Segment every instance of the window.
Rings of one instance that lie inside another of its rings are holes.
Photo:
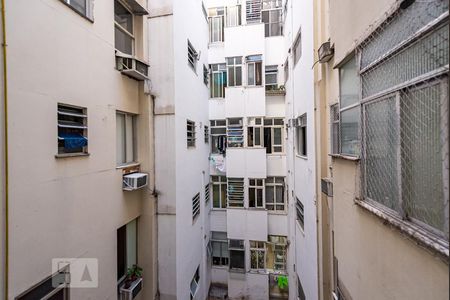
[[[227,191],[228,207],[244,207],[244,179],[242,178],[232,178],[228,177],[227,180],[228,185],[227,187]]]
[[[137,117],[136,115],[120,112],[116,112],[116,155],[117,165],[123,165],[131,163],[136,162],[137,158],[136,151],[136,121]]]
[[[286,272],[287,244],[287,237],[283,236],[277,236],[269,235],[268,240],[266,244],[267,250],[267,269],[273,271],[282,272]]]
[[[71,275],[68,267],[63,267],[53,274],[27,290],[13,299],[18,300],[41,299],[56,300],[70,300],[70,282],[67,282],[67,274]]]
[[[241,6],[239,5],[235,6],[231,6],[226,8],[226,18],[227,22],[226,23],[227,27],[230,27],[237,26],[241,25]]]
[[[209,72],[208,68],[204,65],[203,66],[203,80],[205,85],[208,86],[209,82]]]
[[[248,187],[249,195],[249,207],[256,208],[264,208],[264,179],[249,179],[249,189]]]
[[[210,8],[209,11],[209,41],[210,43],[214,43],[223,42],[224,40],[224,13],[225,15],[224,7],[218,7],[216,8]]]
[[[202,12],[206,21],[208,21],[208,15],[203,1],[202,4]]]
[[[187,147],[195,147],[196,136],[195,127],[195,122],[190,120],[187,120],[187,128],[186,126],[187,134]]]
[[[335,104],[330,106],[330,123],[331,147],[331,153],[334,154],[338,154],[339,152],[339,134],[340,130],[339,121],[339,104]]]
[[[211,72],[210,93],[210,97],[213,98],[224,98],[225,96],[225,90],[227,78],[227,69],[225,64],[212,64],[211,66],[210,64]]]
[[[260,22],[261,20],[261,0],[247,0],[246,3],[246,17],[247,23],[251,23]]]
[[[137,264],[137,242],[138,224],[138,220],[134,218],[134,220],[123,226],[117,229],[117,278],[119,286],[125,279],[127,274],[127,270]]]
[[[210,121],[211,131],[211,153],[214,154],[218,154],[225,153],[226,147],[226,130],[227,132],[226,120],[212,120]]]
[[[213,208],[226,208],[227,206],[227,178],[224,176],[211,176],[212,187],[213,191]]]
[[[265,261],[266,257],[265,242],[259,241],[250,241],[250,268],[253,270],[264,270],[265,268]]]
[[[293,52],[294,66],[297,64],[302,54],[302,50],[301,33],[301,28],[300,28],[294,43],[293,48]]]
[[[230,58],[226,58],[227,66],[228,81],[227,82],[229,87],[240,86],[242,86],[242,57],[228,57]]]
[[[296,128],[295,127],[296,133],[296,142],[297,154],[306,157],[307,155],[307,116],[308,115],[304,114],[298,118],[297,123],[298,121]]]
[[[227,122],[228,122],[227,129],[227,146],[230,147],[243,147],[244,139],[243,127],[242,120],[241,118],[236,118],[232,119],[228,119]]]
[[[188,45],[188,63],[191,68],[196,72],[196,68],[197,62],[198,54],[193,46],[190,42],[189,40],[187,41]]]
[[[209,143],[209,127],[205,125],[204,128],[204,141],[205,143]]]
[[[284,64],[284,69],[285,81],[284,79],[285,85],[289,77],[289,58],[286,58],[286,60]]]
[[[210,198],[210,184],[208,184],[210,183],[206,184],[204,188],[205,196],[205,204],[207,204],[209,202]]]
[[[278,73],[278,66],[274,65],[272,66],[266,66],[265,69],[265,89],[268,90],[277,90],[278,88],[278,83],[277,79]]]
[[[199,267],[201,266],[198,266],[194,274],[190,284],[190,299],[193,300],[198,290],[198,287],[200,283],[200,276]]]
[[[193,222],[200,214],[200,193],[197,193],[192,199],[192,216]]]
[[[262,5],[262,22],[265,23],[265,37],[275,36],[279,36],[283,34],[282,6],[282,1],[278,0],[263,0]]]
[[[265,199],[266,209],[272,211],[285,211],[285,201],[284,197],[285,189],[284,177],[267,177],[265,181]]]
[[[340,148],[342,154],[358,156],[359,152],[360,143],[358,130],[359,130],[360,109],[359,102],[360,79],[358,77],[355,57],[353,57],[339,69],[340,102]]]
[[[284,122],[282,118],[265,118],[264,121],[264,146],[266,149],[266,153],[270,154],[275,153],[283,153],[283,134]]]
[[[123,5],[120,1],[116,0],[114,2],[115,35],[115,48],[119,51],[126,54],[134,55],[134,39],[135,41],[134,32],[133,26],[134,24],[133,15],[130,10]]]
[[[229,253],[230,257],[229,258],[230,262],[229,263],[229,267],[230,271],[246,272],[245,271],[245,251],[244,240],[229,239]]]
[[[296,197],[296,212],[297,220],[303,230],[304,227],[304,207],[302,202]]]
[[[87,114],[85,108],[78,107],[61,104],[58,104],[57,110],[58,126],[58,154],[75,153],[88,153],[87,147],[88,143],[87,134]]]
[[[300,280],[298,274],[297,277],[297,294],[298,300],[306,300],[306,297]]]
[[[249,118],[248,122],[247,133],[247,147],[262,147],[263,145],[263,127],[262,118]]]
[[[262,56],[260,55],[252,55],[246,57],[247,71],[247,85],[250,86],[260,86],[262,83]]]
[[[72,8],[77,12],[86,17],[90,19],[92,19],[92,13],[90,10],[91,0],[60,0],[70,6]]]
[[[228,243],[227,237],[227,233],[226,232],[222,232],[212,231],[211,233],[212,253],[212,264],[215,266],[228,266],[229,262]]]

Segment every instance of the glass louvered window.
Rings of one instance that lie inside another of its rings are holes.
[[[188,65],[196,72],[196,68],[197,62],[198,54],[193,46],[189,40],[187,42]]]
[[[227,119],[227,146],[230,147],[243,147],[244,141],[244,134],[242,120],[241,118],[235,118],[231,119]]]
[[[209,202],[210,198],[210,184],[208,184],[210,183],[206,184],[204,188],[205,198],[205,204]]]
[[[192,199],[192,219],[194,220],[199,216],[200,212],[200,193],[197,193]]]
[[[246,17],[247,23],[251,23],[260,22],[261,20],[261,9],[262,7],[261,0],[247,0],[246,3]]]
[[[244,179],[242,178],[234,178],[228,177],[227,180],[228,185],[227,186],[227,191],[228,207],[244,207]]]
[[[296,215],[297,221],[303,230],[304,226],[304,206],[302,202],[296,197]]]
[[[57,110],[58,122],[58,154],[73,153],[87,153],[87,147],[88,143],[87,134],[87,114],[85,108],[78,107],[62,104],[58,104]]]

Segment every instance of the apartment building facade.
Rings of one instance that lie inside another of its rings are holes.
[[[448,1],[388,1],[317,1],[314,16],[316,61],[315,74],[317,187],[319,220],[319,261],[320,299],[449,299],[448,189],[448,71]]]
[[[6,69],[2,74],[2,103],[7,103],[8,120],[2,109],[2,129],[7,130],[8,138],[2,133],[2,152],[8,150],[8,175],[5,171],[5,161],[2,155],[2,284],[0,288],[4,299],[114,299],[122,295],[128,269],[138,264],[143,270],[142,277],[129,287],[140,299],[153,299],[156,291],[156,268],[154,235],[153,154],[153,106],[147,83],[148,73],[146,1],[95,1],[53,0],[35,1],[2,1],[6,23],[3,31],[6,50],[3,57],[7,64]]]

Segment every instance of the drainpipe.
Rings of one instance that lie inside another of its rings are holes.
[[[9,282],[8,278],[9,272],[9,216],[8,212],[9,208],[8,201],[8,137],[8,119],[7,94],[8,96],[7,87],[7,53],[6,46],[7,48],[6,39],[6,27],[5,4],[5,0],[1,0],[1,8],[2,30],[2,39],[3,73],[3,79],[4,91],[3,95],[4,105],[4,137],[5,141],[4,148],[5,174],[5,253],[4,257],[5,261],[4,272],[4,299],[7,300],[8,298],[8,292]]]

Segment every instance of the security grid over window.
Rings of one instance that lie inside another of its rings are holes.
[[[248,188],[249,196],[249,207],[254,208],[264,208],[264,179],[254,179],[248,178],[249,184]]]
[[[77,12],[86,17],[90,19],[92,19],[91,4],[93,0],[60,0],[65,3],[75,10]]]
[[[215,8],[211,8],[208,10],[209,28],[209,41],[210,43],[214,43],[223,42],[224,40],[224,16],[225,12],[224,7],[219,7]]]
[[[339,152],[340,127],[339,116],[339,104],[337,103],[335,104],[330,106],[330,123],[331,129],[330,127],[331,143],[331,153],[334,154],[338,154]]]
[[[301,28],[300,28],[294,43],[293,46],[293,54],[294,66],[297,64],[302,54],[302,49],[301,32]]]
[[[261,0],[247,0],[246,3],[246,17],[247,23],[259,23],[261,20],[261,9],[262,7]]]
[[[132,114],[121,112],[116,112],[116,159],[117,165],[125,165],[131,163],[136,162],[137,158],[136,135],[136,122],[137,116]]]
[[[297,220],[302,229],[304,228],[304,206],[302,202],[296,197],[296,214]]]
[[[270,154],[275,153],[283,153],[283,136],[284,120],[281,118],[264,118],[264,146],[266,149],[266,153]]]
[[[208,68],[204,65],[203,66],[203,81],[206,86],[208,86],[209,82],[209,72]]]
[[[186,126],[187,134],[187,147],[195,147],[196,135],[195,122],[190,120],[187,120]]]
[[[247,71],[247,85],[250,86],[258,86],[262,85],[262,56],[260,55],[251,55],[246,57]]]
[[[206,184],[204,188],[205,196],[205,204],[207,204],[209,202],[210,198],[210,184],[208,184],[210,183]]]
[[[134,27],[133,13],[123,4],[120,1],[116,0],[114,2],[114,9],[115,31],[115,48],[119,51],[126,54],[134,55],[134,39],[135,41],[133,25]]]
[[[138,239],[137,241],[138,227],[138,221],[139,220],[135,219],[123,226],[117,229],[117,278],[119,287],[125,280],[127,276],[127,270],[137,264],[137,247]]]
[[[278,272],[285,273],[287,269],[286,267],[287,253],[287,236],[280,236],[268,235],[268,241],[266,244],[266,248],[267,262],[266,269],[270,271],[274,271]]]
[[[307,116],[308,115],[304,114],[302,116],[298,117],[296,126],[295,130],[296,134],[296,141],[297,155],[303,156],[306,157],[307,155]]]
[[[204,128],[204,141],[205,143],[209,143],[209,127],[205,125]]]
[[[241,25],[241,5],[235,5],[237,6],[232,6],[226,7],[226,26],[229,27],[237,26]]]
[[[198,289],[200,282],[200,276],[199,267],[201,266],[198,266],[194,274],[190,284],[190,298],[191,300],[194,299],[195,296],[198,290]]]
[[[227,178],[224,176],[211,176],[211,181],[213,197],[213,208],[223,208],[223,209],[227,207]]]
[[[244,240],[229,239],[229,253],[230,257],[229,268],[230,271],[245,272],[245,249]]]
[[[210,65],[211,74],[210,91],[210,97],[213,98],[224,98],[225,96],[225,88],[227,85],[227,71],[226,64],[214,64]]]
[[[253,117],[248,119],[247,136],[247,147],[262,147],[263,145],[263,123],[262,118],[253,118]]]
[[[266,66],[265,69],[265,89],[268,90],[278,90],[278,79],[277,81],[278,73],[278,66],[276,65],[272,65],[270,66]]]
[[[227,83],[229,87],[240,86],[242,86],[242,57],[228,57],[227,59],[226,57],[227,71],[228,79]]]
[[[57,110],[58,120],[58,154],[75,153],[88,153],[87,147],[88,143],[87,134],[87,117],[86,108],[77,107],[63,104],[58,104]]]
[[[284,177],[267,177],[265,180],[265,201],[266,209],[270,211],[277,211],[284,212],[285,208],[285,188]]]
[[[357,64],[361,82],[362,141],[363,191],[366,202],[395,216],[423,228],[426,233],[433,236],[441,243],[448,245],[449,231],[449,179],[448,174],[449,154],[449,88],[448,84],[449,44],[448,1],[437,1],[429,2],[415,1],[407,9],[400,9],[386,22],[380,25],[357,49],[360,62]],[[346,130],[351,119],[342,112],[342,107],[348,107],[354,102],[347,98],[347,102],[341,105],[341,149],[352,150],[351,140]],[[352,88],[346,89],[352,91],[357,83],[343,82]],[[359,105],[355,113],[359,119]]]
[[[211,145],[211,153],[214,154],[221,154],[225,153],[226,147],[226,139],[227,135],[226,133],[227,131],[226,120],[211,120],[210,123]]]
[[[243,208],[244,206],[244,178],[234,178],[228,177],[227,180],[228,185],[227,186],[227,191],[228,207],[238,207]]]
[[[192,220],[194,221],[200,214],[200,193],[197,193],[192,199]]]
[[[227,119],[227,146],[230,147],[243,147],[244,141],[244,132],[242,118],[235,118],[231,119]]]
[[[253,270],[265,270],[266,251],[265,246],[265,242],[261,241],[250,241],[250,269]]]
[[[229,262],[228,241],[227,237],[227,233],[225,232],[212,231],[211,233],[211,237],[210,241],[212,245],[212,265],[215,266],[228,266]]]
[[[188,62],[189,66],[193,69],[194,72],[196,72],[196,70],[198,54],[193,46],[188,39],[187,43],[188,55]]]
[[[275,36],[279,36],[283,34],[283,25],[282,4],[282,0],[262,0],[262,21],[265,25],[265,37]]]

